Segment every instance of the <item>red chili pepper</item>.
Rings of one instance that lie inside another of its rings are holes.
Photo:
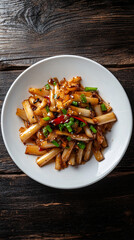
[[[49,107],[51,103],[50,98],[49,96],[44,96],[44,99],[45,97],[48,101],[47,102]]]
[[[39,151],[43,151],[45,150],[40,147],[39,148]]]
[[[81,118],[76,116],[73,116],[68,114],[68,116],[72,117],[78,120],[84,122],[87,126],[87,122]]]
[[[47,99],[50,100],[50,97],[48,96],[45,96],[43,97]]]
[[[61,116],[51,121],[51,123],[57,125],[61,123],[63,123],[67,120],[64,119],[64,115],[61,115]]]

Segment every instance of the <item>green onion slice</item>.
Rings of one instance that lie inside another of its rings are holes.
[[[67,128],[68,132],[72,132],[73,130],[69,124],[67,123],[66,123],[63,125]]]
[[[64,127],[64,124],[59,124],[59,130],[62,131]]]
[[[74,122],[74,118],[72,117],[70,117],[70,121]]]
[[[72,105],[77,106],[78,106],[78,102],[74,101],[73,100]]]
[[[68,127],[71,127],[74,123],[75,122],[69,121],[67,124]]]
[[[64,125],[70,133],[71,132],[73,131],[71,127],[71,126],[75,123],[71,121],[69,122],[64,124]]]
[[[43,118],[43,120],[48,121],[50,120],[50,117],[47,117]]]
[[[80,127],[83,127],[87,125],[83,122],[80,122]]]
[[[107,111],[107,109],[104,103],[102,103],[101,106],[101,110],[103,111]]]
[[[74,130],[70,127],[67,127],[67,129],[69,133],[73,131]]]
[[[60,146],[58,142],[54,140],[51,142],[57,147],[59,147]]]
[[[46,129],[51,133],[52,132],[52,128],[48,125],[47,124]]]
[[[67,110],[66,109],[62,109],[62,112],[65,116],[67,114]]]
[[[88,91],[95,91],[99,88],[93,87],[85,87],[85,89],[83,90]]]
[[[85,95],[83,94],[80,95],[82,103],[87,103],[87,100]]]
[[[50,110],[48,106],[47,104],[46,108],[47,114]]]
[[[68,141],[71,141],[71,137],[69,135],[67,138]]]
[[[77,144],[80,149],[85,149],[86,146],[84,142],[78,142]]]
[[[91,129],[93,133],[97,133],[97,130],[92,126],[94,125],[90,125],[90,129]]]
[[[50,90],[51,88],[49,84],[46,84],[45,87],[46,90]]]
[[[43,132],[43,134],[46,138],[48,136],[48,132],[45,126],[42,130]]]

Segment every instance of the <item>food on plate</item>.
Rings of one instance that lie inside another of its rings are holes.
[[[111,130],[113,124],[116,120],[116,117],[109,103],[104,101],[99,94],[97,87],[88,87],[90,86],[83,87],[81,83],[82,78],[78,76],[72,78],[68,81],[64,78],[60,81],[56,78],[49,79],[47,84],[40,88],[36,88],[30,87],[29,89],[30,97],[22,102],[23,109],[17,108],[16,114],[24,121],[24,127],[20,127],[20,139],[26,146],[26,154],[34,155],[38,156],[36,160],[37,164],[41,167],[51,161],[55,161],[55,169],[60,170],[65,168],[69,165],[73,166],[85,163],[91,158],[92,154],[95,156],[96,160],[100,162],[104,159],[103,151],[108,145],[105,134]]]

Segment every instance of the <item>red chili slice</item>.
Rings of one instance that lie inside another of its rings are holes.
[[[76,116],[70,115],[68,114],[69,117],[72,117],[78,120],[84,122],[87,126],[87,122],[81,118]]]
[[[43,151],[45,150],[40,147],[39,148],[39,151]]]
[[[61,115],[61,116],[51,121],[51,123],[57,125],[61,123],[63,123],[67,120],[64,119],[64,115]]]

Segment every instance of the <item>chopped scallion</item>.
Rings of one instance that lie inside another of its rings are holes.
[[[68,132],[72,132],[73,130],[71,127],[67,127]]]
[[[78,142],[77,144],[80,149],[85,149],[86,146],[84,142]]]
[[[42,130],[43,132],[43,134],[46,138],[48,136],[48,132],[45,126]]]
[[[68,141],[71,141],[71,137],[69,135],[67,138]]]
[[[74,130],[70,127],[72,126],[68,123],[66,123],[63,125],[67,128],[68,132],[72,132]],[[73,123],[72,122],[72,124],[73,124]]]
[[[55,86],[57,84],[54,80],[53,85]]]
[[[47,114],[50,110],[48,106],[47,104],[46,108]]]
[[[62,112],[65,116],[67,114],[67,110],[66,109],[62,109]]]
[[[74,123],[73,121],[69,121],[67,124],[67,126],[71,127]]]
[[[59,130],[62,131],[64,127],[64,124],[59,124]]]
[[[48,125],[47,124],[46,128],[51,134],[52,130],[50,126]]]
[[[49,121],[50,119],[50,117],[46,117],[42,119],[45,121]]]
[[[65,127],[70,127],[75,123],[73,121],[69,121],[69,122],[64,124]]]
[[[72,105],[77,106],[78,106],[78,102],[74,101],[73,100]]]
[[[39,89],[39,91],[42,91],[42,89]]]
[[[45,86],[46,90],[50,90],[51,89],[49,84],[46,84]]]
[[[70,121],[74,122],[74,118],[72,117],[70,117]]]
[[[93,133],[97,133],[97,130],[92,126],[94,125],[90,125],[90,129],[91,129]]]
[[[82,103],[87,103],[87,100],[85,95],[83,94],[80,95]]]
[[[60,146],[58,142],[54,140],[51,142],[57,147],[59,147]]]
[[[101,106],[101,110],[103,111],[107,111],[107,109],[104,103],[102,103]]]
[[[86,124],[84,122],[80,122],[80,127],[84,127]]]
[[[83,90],[88,91],[95,91],[99,88],[93,87],[85,87],[85,89]]]

